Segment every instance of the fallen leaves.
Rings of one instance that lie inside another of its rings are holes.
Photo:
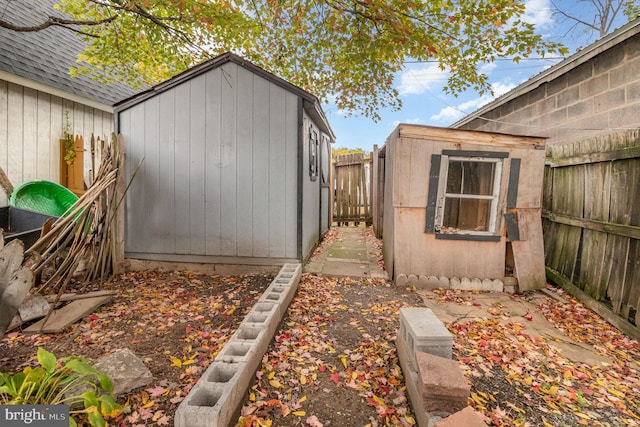
[[[622,334],[601,318],[574,299],[564,295],[565,303],[545,296],[535,312],[529,311],[522,315],[510,313],[497,304],[486,308],[489,316],[451,323],[447,325],[454,337],[454,351],[472,385],[471,405],[486,416],[493,426],[560,426],[640,426],[640,345]],[[600,355],[606,356],[613,363],[594,365],[575,362],[566,357],[553,343],[570,340],[592,345]],[[526,325],[535,316],[544,316],[567,336],[566,340],[545,335],[533,336],[527,333]],[[430,297],[463,305],[474,305],[473,293],[437,290]],[[564,294],[551,286],[550,291]]]
[[[408,403],[402,374],[395,351],[395,335],[398,325],[399,308],[407,303],[386,297],[384,289],[390,285],[382,281],[325,278],[306,274],[302,277],[296,296],[289,307],[288,314],[263,360],[262,367],[256,374],[256,382],[242,408],[237,426],[260,426],[270,420],[279,425],[295,425],[294,421],[287,417],[305,417],[306,425],[321,426],[330,421],[332,425],[361,425],[387,425],[408,426],[416,425]],[[369,413],[358,410],[358,415],[351,414],[347,419],[346,411],[354,405],[361,409],[361,401],[372,409]],[[339,403],[331,397],[341,396]]]

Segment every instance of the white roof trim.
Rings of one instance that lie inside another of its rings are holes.
[[[484,114],[507,102],[535,89],[543,83],[549,82],[573,69],[618,44],[640,32],[640,17],[621,27],[615,31],[573,54],[567,58],[532,77],[515,88],[452,124],[448,127],[457,128],[466,124],[478,118]]]
[[[113,114],[114,110],[113,106],[94,101],[47,85],[0,70],[0,80],[4,80],[9,82],[62,98],[100,110],[109,113]]]

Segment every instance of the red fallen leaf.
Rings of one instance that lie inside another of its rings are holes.
[[[326,366],[322,365],[321,364],[318,368],[319,371],[321,372],[325,372],[327,368]]]
[[[330,380],[337,384],[339,384],[340,380],[340,375],[337,373],[332,373],[330,376]]]
[[[527,313],[522,317],[529,321],[532,321],[532,316],[530,312],[528,310]]]
[[[156,387],[146,389],[144,389],[150,393],[150,396],[155,397],[162,395],[165,391],[166,390],[165,388],[160,386],[156,386]]]

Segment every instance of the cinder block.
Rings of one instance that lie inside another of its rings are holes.
[[[452,353],[453,338],[451,334],[433,312],[428,308],[422,307],[400,308],[400,332],[408,345],[410,358],[413,366],[417,366],[415,356],[415,351],[420,351],[451,359]]]
[[[255,352],[259,354],[263,354],[265,353],[272,338],[272,334],[269,334],[267,328],[251,326],[247,324],[241,324],[237,331],[230,338],[229,342],[244,342],[250,344],[255,347]]]
[[[230,425],[238,408],[244,400],[244,396],[251,380],[249,373],[248,365],[241,363],[229,363],[213,362],[177,409],[174,418],[174,427],[216,427]]]
[[[214,361],[229,363],[244,363],[249,364],[256,355],[255,355],[257,348],[254,342],[235,340],[230,340],[220,351]],[[258,356],[261,360],[262,355]]]

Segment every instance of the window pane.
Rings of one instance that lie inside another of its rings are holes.
[[[446,192],[452,194],[479,195],[492,195],[495,169],[495,162],[484,162],[464,161],[450,160],[448,166],[448,171]]]
[[[469,231],[489,231],[491,200],[481,199],[472,199],[446,198],[445,202],[441,233],[454,233],[460,230]]]

